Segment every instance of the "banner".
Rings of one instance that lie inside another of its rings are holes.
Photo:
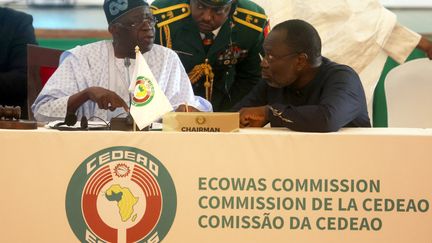
[[[287,130],[243,129],[238,133],[122,132],[12,131],[0,130],[1,154],[0,184],[2,188],[0,200],[0,242],[163,242],[252,243],[256,242],[337,243],[430,243],[432,238],[432,188],[430,149],[432,145],[432,129],[366,129],[343,129],[339,133],[313,134],[291,132]],[[24,146],[26,153],[20,152]]]

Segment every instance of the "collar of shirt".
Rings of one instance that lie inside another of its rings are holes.
[[[212,32],[214,35],[214,39],[215,39],[219,32],[222,26],[213,31]],[[204,39],[205,38],[205,34],[200,32],[201,39]]]

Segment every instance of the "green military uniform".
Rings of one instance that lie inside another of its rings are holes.
[[[191,15],[189,0],[155,0],[152,4],[152,10],[158,21],[156,28],[156,34],[155,43],[163,45],[172,49],[177,52],[192,82],[195,94],[211,100],[214,111],[223,111],[228,110],[248,93],[261,78],[260,57],[264,35],[267,24],[267,17],[261,7],[248,0],[238,0],[233,3],[231,13],[227,21],[222,25],[218,34],[206,53],[198,27]],[[222,0],[205,0],[208,1],[224,1]]]

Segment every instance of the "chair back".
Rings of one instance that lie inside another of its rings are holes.
[[[31,106],[42,89],[45,84],[58,67],[59,63],[60,56],[63,51],[58,49],[54,49],[28,44],[27,47],[27,66],[28,70],[27,83],[27,94],[28,116],[29,120],[35,120],[31,109]]]
[[[410,61],[395,68],[389,72],[385,80],[385,91],[387,107],[388,127],[401,127],[424,128],[432,128],[432,61],[426,58],[421,58]]]

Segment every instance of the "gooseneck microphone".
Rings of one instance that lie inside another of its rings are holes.
[[[131,64],[130,59],[129,57],[125,57],[124,62],[124,66],[125,66],[127,70],[128,71]],[[130,78],[129,76],[129,72],[128,73],[127,71],[127,76],[128,82]]]
[[[131,85],[131,81],[130,77],[129,68],[131,64],[130,59],[129,57],[125,57],[124,61],[124,65],[126,69],[126,73],[127,81],[129,85],[128,89],[129,95],[129,108],[130,108],[132,104],[131,105],[132,99],[132,94],[129,88]],[[128,114],[126,118],[126,122],[128,125],[132,125],[133,123],[133,119],[129,111]]]
[[[130,59],[129,57],[125,57],[124,62],[124,66],[128,69],[131,64]],[[129,73],[127,73],[128,78],[129,80]]]
[[[129,89],[131,81],[130,78],[129,68],[131,64],[130,59],[129,57],[125,57],[124,60],[124,65],[126,69],[126,76],[127,82],[129,86],[128,85],[129,99],[129,108],[131,104],[131,95]]]

